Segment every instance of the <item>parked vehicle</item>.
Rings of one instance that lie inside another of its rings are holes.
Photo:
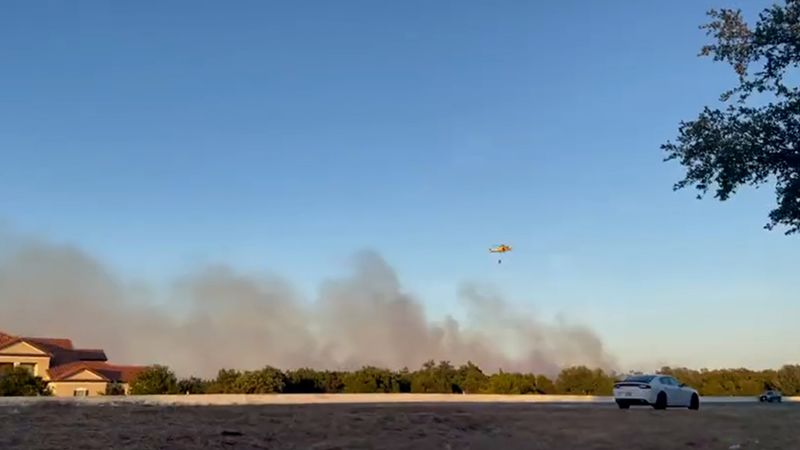
[[[665,409],[669,407],[686,407],[693,410],[699,409],[700,403],[700,397],[698,391],[680,382],[671,376],[658,374],[649,374],[645,375],[631,375],[614,385],[613,394],[616,402],[621,409],[627,409],[631,406],[636,405],[651,406],[656,409]]]
[[[782,400],[782,395],[779,391],[775,390],[766,390],[759,398],[759,402],[770,402],[768,403],[776,402],[780,403]]]

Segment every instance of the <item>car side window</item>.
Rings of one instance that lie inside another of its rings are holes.
[[[669,378],[667,377],[660,377],[660,379],[659,381],[663,384],[667,385],[671,385],[672,384]]]

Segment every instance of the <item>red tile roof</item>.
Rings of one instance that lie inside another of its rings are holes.
[[[56,366],[76,361],[107,361],[107,357],[102,349],[75,349],[70,339],[35,338],[23,337],[11,337],[11,339],[0,341],[0,346],[6,346],[18,342],[26,342],[36,347],[51,356],[50,366]]]
[[[12,337],[11,339],[7,339],[0,343],[0,348],[8,347],[20,342],[27,342],[43,352],[47,353],[49,356],[53,356],[47,347],[39,343],[31,341],[26,341],[25,339],[18,337]]]
[[[64,350],[72,350],[74,349],[72,341],[69,339],[40,338],[36,337],[22,337],[22,339],[26,341],[48,346],[53,347]]]
[[[74,350],[73,342],[70,339],[56,338],[28,337],[16,336],[0,331],[0,345],[8,341],[17,340],[23,340],[30,343],[34,343],[53,348],[53,347],[64,350]]]
[[[101,349],[77,349],[71,352],[71,353],[75,360],[86,361],[108,361],[104,351]]]
[[[58,366],[50,369],[49,374],[52,381],[61,381],[84,370],[89,370],[103,377],[108,381],[129,383],[140,373],[147,367],[133,366],[124,366],[114,365],[99,361],[77,361]]]
[[[14,340],[15,338],[14,336],[4,333],[1,330],[0,332],[0,345],[2,345],[7,342],[10,341]]]

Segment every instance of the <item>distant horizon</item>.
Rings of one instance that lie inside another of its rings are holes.
[[[613,373],[621,375],[632,373],[659,373],[660,369],[667,367],[671,369],[686,369],[695,371],[740,370],[746,370],[756,372],[775,371],[787,366],[800,366],[800,361],[788,361],[772,367],[757,367],[732,365],[728,366],[688,366],[680,364],[656,364],[648,366],[630,367],[622,368],[618,371],[606,371],[606,373]],[[264,367],[274,367],[283,371],[289,371],[301,369],[311,369],[321,371],[351,371],[356,369],[313,367],[302,366],[291,368],[281,367],[266,361],[262,366],[245,368],[239,367],[220,367],[220,369],[229,369],[242,371],[249,370],[257,370]],[[10,333],[11,330],[0,326],[0,333],[6,332],[16,337],[39,338],[60,338],[71,339],[67,336],[56,336],[46,332],[30,334],[26,333]],[[171,367],[159,361],[152,361],[148,363],[142,361],[135,365],[155,366],[157,365]],[[370,366],[366,365],[360,367],[375,367],[393,371],[397,371],[402,369],[379,366]],[[464,365],[471,361],[458,362],[448,361],[456,367]],[[113,361],[109,358],[113,365],[132,365],[122,361]],[[185,376],[199,376],[189,372],[181,374]],[[408,367],[409,370],[417,370],[421,367]],[[564,368],[581,366],[583,364],[575,364]],[[587,368],[594,369],[599,368],[588,365]],[[484,370],[486,374],[498,372],[489,372]],[[438,364],[441,360],[433,360]],[[505,372],[509,372],[500,368]]]
[[[759,373],[778,371],[786,367],[800,367],[800,362],[786,362],[775,367],[767,368],[756,368],[741,366],[719,367],[691,367],[667,364],[658,367],[640,368],[625,368],[618,370],[605,370],[601,368],[579,364],[562,367],[560,371],[567,369],[579,367],[586,367],[592,370],[601,370],[609,376],[622,376],[632,374],[655,374],[662,373],[662,369],[681,370],[687,370],[701,373],[705,371],[736,371],[741,370]],[[417,367],[407,367],[395,368],[377,365],[365,365],[348,368],[340,368],[301,366],[289,368],[271,364],[267,360],[263,365],[245,368],[232,366],[221,367],[217,370],[233,370],[241,372],[258,370],[269,367],[285,372],[290,372],[307,369],[320,372],[353,372],[365,368],[373,368],[395,372],[401,372],[406,369],[412,372],[422,369],[424,364]],[[447,359],[428,359],[438,365],[442,362],[447,362],[456,369],[473,363],[485,374],[490,375],[500,373],[517,373],[539,375],[552,377],[552,374],[545,374],[536,372],[512,371],[501,369],[494,371],[486,371],[472,361],[455,362]],[[0,335],[4,334],[11,337],[25,339],[68,339],[76,345],[76,341],[68,336],[54,335],[47,333],[15,333],[11,330],[0,327]],[[173,370],[169,365],[158,361],[147,363],[140,363],[135,366],[164,367]],[[177,374],[182,377],[197,377],[203,379],[216,376],[216,372],[202,376],[189,372]],[[118,362],[109,358],[109,364],[116,366],[129,366],[123,362]],[[79,344],[75,348],[82,348]]]

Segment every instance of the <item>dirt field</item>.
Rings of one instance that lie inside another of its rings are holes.
[[[682,409],[661,411],[641,407],[622,412],[611,405],[505,405],[483,404],[459,405],[363,405],[247,406],[179,406],[40,404],[25,406],[0,406],[0,449],[193,449],[210,448],[243,449],[486,449],[498,450],[541,449],[800,449],[800,405],[709,405],[696,412]]]

